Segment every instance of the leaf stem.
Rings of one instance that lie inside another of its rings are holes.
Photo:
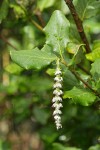
[[[38,9],[35,11],[35,14],[40,22],[43,28],[45,26],[45,22],[42,15],[41,11]]]
[[[78,13],[77,13],[72,1],[73,0],[65,0],[66,3],[69,8],[74,20],[77,27],[77,29],[81,38],[81,39],[85,45],[86,53],[92,52],[91,51],[88,40],[87,39],[86,35],[84,31],[83,25],[81,19],[79,17]]]

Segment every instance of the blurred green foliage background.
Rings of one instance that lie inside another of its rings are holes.
[[[42,48],[45,41],[45,35],[41,31],[40,27],[37,26],[36,23],[43,27],[46,25],[53,11],[57,9],[62,11],[64,13],[71,23],[70,37],[73,41],[80,40],[78,33],[68,8],[63,0],[49,0],[51,1],[43,0],[1,0],[0,3],[0,150],[66,150],[100,150],[100,108],[99,104],[87,107],[71,103],[69,99],[63,101],[63,106],[62,113],[63,111],[62,120],[63,128],[57,132],[52,115],[52,109],[51,105],[52,95],[53,77],[47,67],[41,70],[32,69],[26,70],[11,61],[9,53],[10,50],[23,50],[32,49],[36,47]],[[94,40],[99,40],[100,36],[100,4],[98,0],[98,6],[95,0],[73,0],[75,6],[83,22],[84,28],[91,46],[92,46]],[[68,71],[68,75],[64,80],[64,86],[69,90],[77,83],[77,79]],[[54,63],[48,67],[51,68],[55,68],[55,63]],[[70,76],[72,78],[67,78]]]

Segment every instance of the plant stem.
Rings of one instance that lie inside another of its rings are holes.
[[[41,11],[39,9],[35,11],[35,14],[40,22],[43,28],[45,26],[45,22],[42,15]]]
[[[92,89],[92,87],[80,77],[78,73],[76,73],[76,71],[71,69],[71,71],[76,77],[78,79],[83,83],[85,83],[83,84],[91,90],[91,91],[95,93],[96,91]]]
[[[78,14],[77,13],[72,1],[73,0],[65,0],[66,3],[69,8],[74,20],[78,30],[79,34],[81,38],[81,39],[85,45],[86,53],[92,52],[91,51],[88,40],[87,39],[86,35],[84,31],[83,25],[81,19],[80,19]]]
[[[36,28],[43,32],[44,32],[42,26],[41,26],[36,22],[32,19],[31,18],[29,19],[32,24],[36,26]]]

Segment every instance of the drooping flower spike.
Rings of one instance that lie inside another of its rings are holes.
[[[55,76],[54,80],[55,82],[53,86],[54,90],[53,92],[54,96],[52,100],[53,105],[51,106],[54,107],[54,111],[53,114],[56,126],[57,130],[58,129],[62,128],[61,120],[61,116],[60,116],[62,113],[60,109],[60,108],[64,107],[63,106],[61,102],[62,102],[62,97],[61,97],[63,93],[62,88],[62,83],[63,79],[61,75],[62,75],[61,68],[60,70],[59,58],[57,61],[57,66],[55,72]]]

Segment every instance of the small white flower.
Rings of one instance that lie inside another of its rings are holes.
[[[60,103],[55,102],[52,106],[52,107],[56,107],[54,108],[58,109],[62,107],[64,106]]]
[[[61,118],[59,119],[55,119],[55,124],[61,123]]]
[[[63,107],[62,103],[60,103],[56,106],[59,108]]]
[[[62,90],[57,90],[57,89],[53,91],[53,95],[54,94],[58,96],[63,94]]]
[[[58,95],[59,91],[57,89],[53,91],[53,94]]]
[[[55,123],[58,123],[58,119],[60,122],[61,118],[59,115],[55,115],[54,118],[55,119]]]
[[[58,68],[57,68],[55,72],[55,76],[56,75],[62,74],[61,70]]]
[[[53,113],[53,115],[60,114],[62,114],[61,110],[57,109],[55,109]]]
[[[56,124],[57,130],[61,128],[62,128],[62,127],[61,123],[58,123]]]
[[[55,102],[60,101],[61,103],[62,99],[60,96],[55,96],[54,98],[53,96],[52,102]]]
[[[64,80],[62,79],[64,78],[56,76],[54,79],[54,81],[60,82]]]
[[[54,88],[62,88],[62,87],[61,83],[56,82],[53,87]]]

